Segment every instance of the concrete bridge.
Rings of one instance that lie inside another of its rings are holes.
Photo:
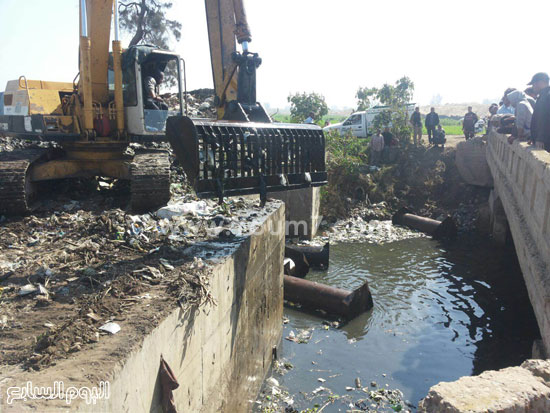
[[[546,356],[550,354],[550,154],[543,150],[537,150],[525,143],[508,144],[507,137],[493,131],[489,135],[486,151],[486,158],[493,178],[494,188],[489,200],[491,211],[491,223],[494,236],[502,241],[506,235],[508,226],[512,236],[530,298],[538,323],[542,337]]]

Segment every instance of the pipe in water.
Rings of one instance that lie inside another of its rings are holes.
[[[291,276],[284,275],[284,298],[289,301],[302,304],[305,307],[312,309],[320,309],[325,311],[330,314],[339,315],[351,319],[364,312],[370,310],[373,306],[372,296],[367,282],[353,292]]]
[[[393,216],[392,220],[393,224],[405,226],[427,233],[437,239],[446,238],[451,238],[455,236],[457,231],[456,225],[453,219],[449,217],[442,221],[432,219],[418,216],[413,214],[406,208],[402,208]]]

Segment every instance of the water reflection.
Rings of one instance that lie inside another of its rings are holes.
[[[378,378],[403,391],[406,397],[415,403],[427,393],[429,387],[440,381],[453,381],[464,375],[477,374],[486,369],[496,369],[518,364],[530,356],[532,341],[538,337],[538,330],[515,255],[484,241],[472,238],[459,240],[448,246],[429,239],[422,238],[400,241],[385,245],[343,244],[331,247],[331,262],[329,271],[310,273],[307,279],[350,289],[358,288],[365,280],[369,281],[375,305],[373,310],[353,320],[339,330],[324,331],[320,329],[321,320],[314,316],[286,309],[290,322],[285,328],[285,336],[292,330],[315,327],[318,331],[308,345],[283,342],[283,356],[288,358],[297,368],[282,379],[287,387],[310,392],[320,374],[338,375],[324,383],[338,394],[358,375],[364,382]]]

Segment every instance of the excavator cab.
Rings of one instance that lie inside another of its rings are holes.
[[[122,68],[123,74],[122,79],[124,104],[128,133],[133,141],[142,141],[163,140],[168,117],[183,114],[182,109],[181,64],[179,56],[175,54],[152,47],[140,45],[131,47],[122,54]],[[162,103],[153,101],[147,97],[147,82],[154,78],[156,73],[163,73],[164,81],[158,85],[159,93],[165,97]]]

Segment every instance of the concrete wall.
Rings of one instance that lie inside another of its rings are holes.
[[[550,154],[542,150],[536,150],[525,143],[509,144],[505,136],[492,131],[488,138],[487,160],[493,176],[494,184],[493,200],[499,199],[505,212],[530,298],[540,329],[546,353],[550,355],[550,188]]]
[[[458,143],[456,149],[456,156],[455,160],[457,168],[464,181],[471,185],[487,187],[493,187],[493,181],[491,173],[486,158],[487,143],[483,138],[479,137],[463,141]]]
[[[321,218],[319,214],[320,206],[320,187],[311,187],[302,189],[287,191],[270,193],[267,195],[271,198],[278,199],[285,203],[286,213],[286,219],[287,235],[292,237],[297,236],[301,238],[310,240],[315,237],[319,226],[321,222]]]
[[[107,406],[98,406],[98,411],[127,412],[162,412],[160,401],[160,388],[157,376],[161,354],[173,370],[181,386],[173,392],[178,412],[245,412],[251,409],[250,399],[254,400],[271,365],[273,348],[279,343],[282,331],[283,301],[283,273],[284,233],[273,234],[263,230],[264,234],[254,234],[242,244],[234,255],[215,268],[211,283],[213,295],[218,304],[207,312],[196,310],[176,310],[146,337],[140,350],[127,358],[123,368],[111,382],[112,394]],[[281,222],[284,215],[283,205],[261,226],[264,230]],[[84,412],[90,407],[81,405]]]

